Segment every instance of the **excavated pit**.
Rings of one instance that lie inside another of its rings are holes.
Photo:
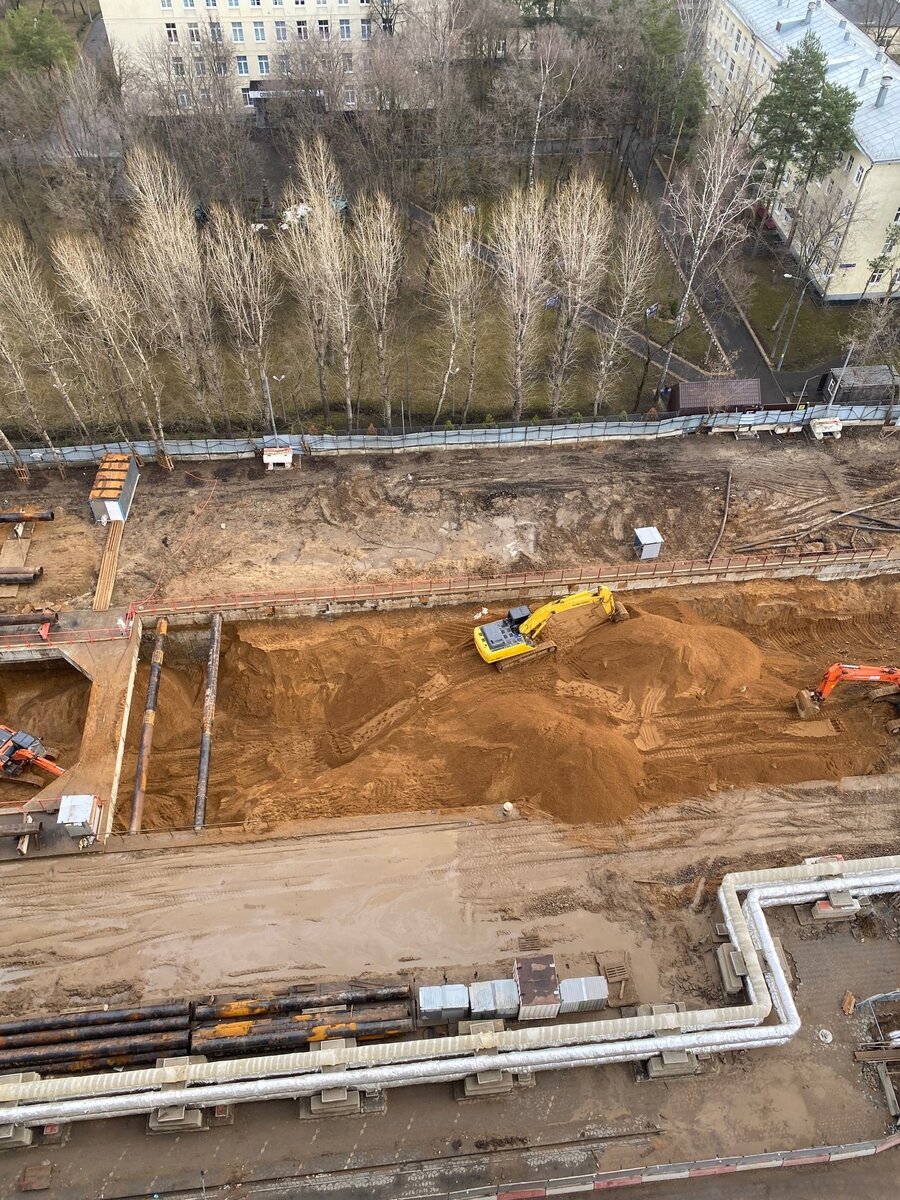
[[[91,687],[90,679],[60,659],[37,667],[21,665],[7,665],[0,669],[0,723],[16,730],[22,729],[40,738],[48,750],[55,753],[61,766],[67,767],[78,759]],[[0,774],[0,805],[19,805],[33,796],[47,783],[50,777],[39,770],[28,770],[15,780],[4,779]]]
[[[733,786],[831,779],[885,769],[896,743],[884,729],[892,709],[869,701],[865,687],[843,687],[816,721],[799,722],[792,701],[797,688],[814,684],[831,661],[892,661],[900,592],[885,582],[824,584],[803,581],[635,592],[627,597],[631,621],[607,623],[593,606],[558,616],[551,627],[559,653],[503,675],[481,662],[472,645],[474,607],[233,625],[225,630],[207,818],[212,823],[243,823],[255,829],[301,819],[440,809],[509,802],[571,822],[619,823],[641,808]],[[204,636],[194,633],[171,636],[163,674],[145,817],[146,828],[187,827],[191,821],[203,685]],[[142,704],[133,705],[122,785],[131,786]],[[148,667],[140,665],[136,697],[145,694]]]

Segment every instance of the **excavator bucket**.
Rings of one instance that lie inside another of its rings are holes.
[[[820,706],[812,691],[808,689],[802,689],[796,693],[795,700],[795,704],[799,715],[802,720],[812,719],[818,716],[820,712]]]
[[[616,600],[612,615],[612,622],[619,622],[630,619],[630,614],[627,608],[620,602]]]

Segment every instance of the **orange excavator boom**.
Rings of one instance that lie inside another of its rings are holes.
[[[64,769],[57,764],[40,739],[29,733],[0,725],[0,775],[15,778],[30,766],[37,767],[51,775],[58,777],[64,774]]]
[[[823,703],[839,683],[849,681],[896,684],[900,688],[900,667],[877,665],[834,663],[826,670],[816,689],[804,689],[797,693],[795,700],[799,715],[805,719],[818,713]]]

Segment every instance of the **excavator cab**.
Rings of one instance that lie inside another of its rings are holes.
[[[10,778],[16,778],[29,766],[33,764],[54,775],[62,775],[64,771],[55,764],[55,756],[50,753],[38,737],[22,730],[16,731],[4,726],[0,726],[0,775]]]

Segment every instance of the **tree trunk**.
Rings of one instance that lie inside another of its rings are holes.
[[[523,405],[523,372],[524,350],[525,318],[520,317],[517,321],[515,332],[513,372],[513,393],[512,416],[513,423],[521,420]]]
[[[392,423],[392,413],[386,352],[385,331],[384,326],[380,324],[374,328],[374,338],[383,420],[385,427],[390,428]]]
[[[477,342],[477,317],[474,313],[471,319],[469,365],[466,396],[461,423],[465,425],[473,396],[476,374]]]
[[[70,396],[68,389],[59,374],[55,366],[50,360],[46,353],[42,353],[42,357],[54,388],[58,393],[73,422],[75,429],[84,439],[87,444],[90,440],[90,434]]]
[[[546,87],[546,76],[542,75],[541,89],[539,94],[534,123],[532,141],[529,157],[528,168],[528,189],[534,188],[534,181],[536,152],[540,123],[541,123]]]
[[[30,472],[26,464],[10,441],[2,428],[0,428],[0,447],[11,457],[15,471],[23,481],[27,481],[30,477]]]
[[[550,381],[551,385],[550,396],[550,414],[552,418],[560,416],[562,390],[567,376],[572,354],[577,317],[577,308],[572,308],[564,319],[560,328],[557,349],[551,365]]]
[[[352,377],[351,368],[351,351],[349,331],[345,328],[342,332],[341,354],[342,358],[343,389],[348,433],[353,429]]]
[[[451,339],[448,357],[447,367],[444,373],[438,402],[432,423],[432,427],[436,426],[445,401],[450,379],[452,375],[456,349],[459,338],[459,333],[455,330]]]

